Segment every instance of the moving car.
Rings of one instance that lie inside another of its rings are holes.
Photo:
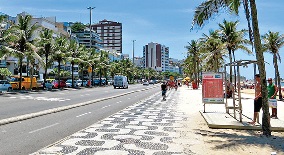
[[[12,90],[12,85],[6,80],[0,80],[0,91],[7,91],[7,92]]]
[[[125,76],[119,75],[115,75],[117,76],[114,76],[113,86],[115,90],[117,87],[121,88],[128,89],[128,84],[127,77]]]

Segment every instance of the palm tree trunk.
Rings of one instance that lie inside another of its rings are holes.
[[[95,66],[96,65],[92,64],[92,72],[91,79],[90,84],[91,82],[90,86],[94,85],[92,83],[94,76],[94,71],[93,71]]]
[[[281,87],[280,75],[278,67],[277,57],[275,53],[273,56],[274,62],[275,71],[277,79],[276,77],[275,82],[275,83],[278,88],[279,98],[281,100],[282,100],[282,96]]]
[[[23,59],[21,57],[20,59],[20,76],[19,89],[23,88],[22,87],[22,73],[23,61],[22,63]]]
[[[107,68],[105,68],[105,77],[106,81],[105,85],[108,85],[107,76]]]
[[[72,83],[71,85],[73,89],[74,87],[74,81],[73,83],[74,79],[74,62],[72,60],[71,65],[72,68],[70,69],[72,70],[71,73],[72,71],[71,75],[72,81],[71,79]],[[83,78],[82,81],[83,83]]]
[[[84,77],[84,74],[83,76],[84,72],[83,71],[84,65],[85,64],[81,63],[81,67],[82,65],[81,69],[81,73],[82,73],[81,78],[83,81]]]
[[[60,59],[58,59],[58,89],[60,89]]]
[[[269,136],[271,135],[269,110],[268,104],[268,100],[266,76],[265,65],[264,60],[263,53],[261,50],[261,43],[259,29],[258,25],[257,10],[255,0],[250,0],[251,11],[252,21],[253,30],[254,42],[256,53],[256,57],[260,75],[261,80],[261,84],[262,90],[261,88],[262,98],[262,106],[263,112],[262,123],[262,127],[263,135]]]
[[[33,67],[30,67],[30,82],[31,80],[30,86],[30,90],[32,90],[33,82]],[[33,66],[32,64],[31,66]]]
[[[44,85],[45,88],[45,85],[47,77],[47,73],[48,61],[48,54],[46,54],[45,57],[45,65],[46,63],[45,70],[44,82],[43,86]]]

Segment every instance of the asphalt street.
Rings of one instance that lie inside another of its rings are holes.
[[[127,90],[119,89],[113,89],[112,87],[100,88],[94,88],[92,92],[91,89],[86,89],[54,92],[33,93],[27,94],[34,98],[39,97],[38,95],[42,95],[46,93],[49,98],[57,98],[59,92],[62,99],[63,98],[68,98],[71,100],[59,101],[54,101],[50,102],[46,101],[41,101],[33,99],[22,99],[24,105],[32,108],[34,104],[46,105],[55,102],[53,105],[62,106],[61,102],[64,102],[64,105],[73,104],[80,101],[87,101],[85,100],[76,99],[76,97],[81,98],[86,98],[90,100],[117,95],[117,97],[86,105],[59,112],[41,116],[26,120],[24,120],[0,126],[1,135],[0,140],[1,146],[0,150],[1,154],[28,154],[57,141],[67,136],[101,120],[102,119],[107,117],[156,93],[159,92],[159,87],[155,86],[146,86],[136,85]],[[118,95],[126,92],[133,92],[126,95]],[[85,96],[87,91],[89,95]],[[31,105],[30,107],[29,103],[32,100]],[[39,110],[37,108],[31,111]],[[43,109],[49,108],[48,106]],[[10,104],[14,104],[12,101]],[[150,90],[145,90],[146,88]],[[23,94],[18,95],[22,96]]]

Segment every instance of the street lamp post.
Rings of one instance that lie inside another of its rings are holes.
[[[133,44],[133,66],[134,64],[134,42],[137,40],[132,40]]]
[[[92,9],[96,8],[94,7],[88,7],[87,9],[91,10],[90,11],[90,16],[89,31],[89,36],[90,34],[89,38],[90,40],[89,45],[89,49],[91,49],[92,45],[92,38],[91,25],[92,19],[91,21],[92,17]],[[92,80],[94,79],[91,79],[91,75],[90,74],[93,74],[91,73],[93,72],[89,73],[89,78],[90,84],[89,86],[93,85],[92,84]],[[72,80],[73,82],[73,79]]]
[[[87,9],[91,10],[90,11],[90,22],[89,26],[90,32],[90,46],[89,44],[90,48],[89,46],[90,49],[92,44],[91,29],[91,24],[92,20],[91,22],[92,16],[92,9],[96,8],[94,7],[88,7]]]

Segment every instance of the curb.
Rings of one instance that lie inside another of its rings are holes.
[[[132,91],[125,93],[112,96],[104,98],[88,101],[71,105],[55,108],[50,109],[37,112],[13,117],[0,120],[0,126],[3,125],[11,123],[29,119],[45,115],[58,112],[67,110],[72,109],[78,107],[84,106],[95,103],[102,101],[108,100],[110,99],[117,98],[121,96],[123,96],[137,92],[144,91],[158,87],[156,85],[155,87],[138,90]]]

